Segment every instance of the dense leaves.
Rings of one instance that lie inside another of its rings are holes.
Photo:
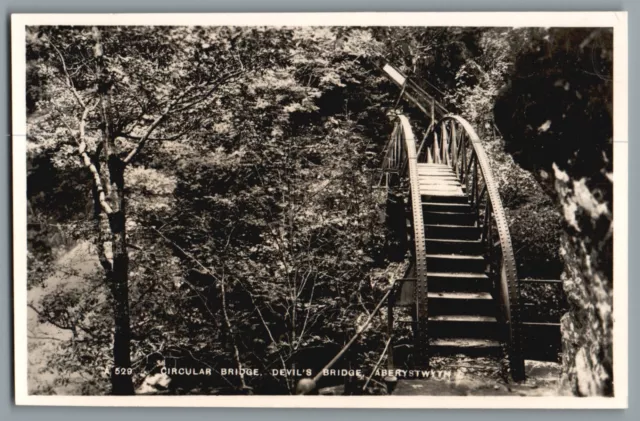
[[[101,150],[110,146],[126,166],[121,183],[126,200],[126,216],[131,355],[134,384],[139,384],[158,360],[168,367],[208,367],[213,369],[250,367],[264,369],[319,365],[354,332],[360,317],[372,308],[385,284],[371,275],[371,269],[383,265],[384,220],[378,192],[371,187],[388,123],[384,116],[385,94],[376,91],[381,80],[366,60],[377,45],[367,30],[317,29],[120,27],[116,28],[32,28],[28,36],[30,77],[34,80],[29,96],[29,158],[35,174],[29,180],[29,201],[45,218],[62,223],[75,240],[92,242],[100,256],[102,222],[95,226],[91,173],[84,167],[73,138],[82,134],[99,173],[112,163],[99,161]],[[42,320],[74,332],[75,340],[51,369],[63,371],[81,358],[82,372],[104,372],[109,366],[110,320],[114,315],[108,272],[94,290],[80,285],[71,291],[47,292],[47,298],[33,305]],[[294,378],[241,378],[216,375],[205,379],[173,379],[172,391],[230,388],[293,391]],[[50,254],[60,246],[37,243],[38,235],[50,242],[52,235],[32,230],[32,284],[62,270]],[[83,302],[91,303],[90,310],[83,310],[82,329],[68,323]],[[92,98],[99,98],[101,106],[83,115]],[[107,376],[93,380],[105,391]],[[106,186],[111,182],[107,173],[100,175]],[[101,258],[111,259],[109,247]]]
[[[381,152],[391,128],[387,112],[400,103],[397,88],[384,79],[376,66],[382,59],[393,61],[450,108],[461,113],[479,128],[496,171],[510,220],[521,273],[531,277],[558,277],[557,213],[530,176],[505,155],[499,136],[494,139],[491,113],[494,101],[514,67],[515,52],[531,38],[528,31],[490,28],[364,28],[150,27],[31,27],[27,32],[28,127],[29,283],[38,320],[67,333],[54,351],[31,349],[48,357],[46,370],[58,380],[51,386],[32,387],[38,393],[55,393],[75,382],[80,385],[70,393],[118,393],[112,372],[114,343],[128,342],[132,385],[143,388],[150,378],[159,379],[159,366],[209,368],[214,376],[172,376],[168,393],[294,393],[295,376],[271,375],[273,369],[321,368],[352,336],[399,273],[391,274],[388,260],[403,261],[403,253],[391,256],[385,228],[385,193],[373,188],[379,176]],[[372,367],[384,345],[382,318],[377,319],[341,363]],[[220,369],[259,368],[266,376],[222,376]],[[81,269],[69,259],[82,257]],[[399,339],[407,339],[410,332],[398,332]]]
[[[565,383],[575,395],[613,395],[613,130],[613,32],[611,28],[552,28],[537,31],[528,45],[518,53],[511,82],[498,97],[495,106],[496,120],[505,136],[507,149],[521,166],[531,171],[555,202],[561,206],[566,234],[563,239],[562,249],[565,265],[563,280],[570,311],[562,319]]]
[[[520,278],[559,279],[563,267],[563,260],[560,253],[561,219],[560,208],[546,192],[544,188],[514,154],[512,145],[525,143],[520,133],[504,132],[507,127],[516,127],[510,116],[512,111],[517,118],[525,119],[531,114],[528,110],[536,104],[537,109],[542,109],[538,98],[524,101],[521,94],[511,90],[508,97],[512,104],[506,106],[504,96],[515,83],[525,94],[543,96],[550,89],[533,86],[525,75],[532,73],[540,81],[546,80],[543,75],[555,71],[555,59],[550,57],[551,51],[562,51],[559,41],[536,55],[545,57],[545,62],[537,60],[535,69],[521,70],[522,64],[517,60],[527,52],[534,51],[547,32],[541,28],[453,28],[424,29],[420,28],[399,28],[393,37],[387,37],[387,55],[432,96],[445,105],[450,112],[458,113],[472,124],[482,140],[489,159],[494,177],[498,183],[510,228]],[[425,131],[430,119],[420,111],[407,107],[417,131]],[[589,36],[581,30],[568,30],[576,40]],[[526,151],[521,156],[534,162],[543,162]],[[494,122],[494,108],[497,112],[495,119],[499,123],[499,130]],[[518,112],[511,109],[514,103],[519,107]],[[381,37],[389,30],[379,29]],[[530,132],[532,139],[538,134]],[[576,113],[583,108],[575,107]]]

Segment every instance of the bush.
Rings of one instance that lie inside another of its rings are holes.
[[[518,276],[522,278],[545,279],[559,279],[564,266],[560,251],[560,240],[562,232],[561,216],[552,201],[529,172],[520,168],[504,150],[504,141],[500,138],[483,142],[489,159],[494,177],[497,181],[508,221],[518,270]]]

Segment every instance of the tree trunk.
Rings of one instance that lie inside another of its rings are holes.
[[[111,375],[112,385],[112,394],[117,395],[130,395],[134,394],[132,378],[130,351],[130,343],[131,337],[128,280],[128,260],[127,251],[124,246],[124,232],[114,233],[114,261],[111,283],[111,287],[114,303],[114,324],[115,328],[114,335],[113,355],[114,365]]]
[[[109,271],[109,263],[102,264],[106,269],[108,282],[113,300],[114,324],[113,365],[111,372],[112,395],[134,395],[130,350],[131,335],[130,320],[128,273],[129,260],[126,239],[126,227],[124,181],[124,174],[125,164],[117,155],[113,143],[112,124],[110,110],[111,105],[109,92],[113,83],[104,64],[104,54],[101,39],[101,33],[98,27],[93,27],[93,33],[95,40],[94,54],[96,65],[96,90],[100,97],[104,154],[106,161],[106,173],[104,178],[108,188],[107,193],[110,197],[114,210],[108,214],[113,260]],[[100,253],[104,255],[103,248]]]
[[[110,285],[114,304],[114,337],[113,354],[114,364],[111,375],[112,385],[112,395],[134,395],[130,351],[131,332],[130,324],[128,272],[129,260],[126,242],[126,224],[123,174],[125,169],[119,161],[109,162],[109,173],[112,186],[117,195],[116,199],[119,204],[117,211],[109,216],[109,223],[112,236],[113,260],[113,269],[111,273]]]

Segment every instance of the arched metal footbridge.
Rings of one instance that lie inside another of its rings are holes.
[[[401,97],[423,113],[426,131],[417,139],[408,115],[393,112],[394,128],[385,149],[381,184],[403,209],[401,229],[411,256],[411,266],[405,278],[395,281],[363,326],[326,367],[334,365],[367,326],[378,311],[386,306],[388,315],[389,337],[379,362],[386,356],[388,368],[393,368],[393,344],[394,308],[407,307],[411,310],[414,340],[413,363],[419,368],[428,368],[433,355],[465,355],[471,358],[497,356],[508,361],[508,377],[514,381],[525,380],[525,348],[533,343],[523,336],[518,274],[507,219],[490,163],[480,138],[470,123],[460,116],[449,112],[443,105],[416,83],[389,64],[379,67],[385,75],[399,87]],[[322,372],[314,378],[301,381],[298,388],[300,394],[313,393]],[[545,337],[550,334],[559,343],[559,324],[539,324]]]

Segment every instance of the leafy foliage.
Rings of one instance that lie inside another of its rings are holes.
[[[214,377],[173,376],[168,393],[293,393],[296,377],[270,376],[271,369],[321,368],[350,338],[383,295],[389,280],[383,197],[373,187],[382,149],[390,131],[387,111],[396,105],[398,92],[380,73],[375,64],[383,57],[398,64],[418,82],[485,131],[482,138],[489,139],[492,105],[513,65],[514,50],[529,37],[528,31],[456,28],[400,28],[124,27],[31,27],[27,32],[28,123],[29,287],[45,296],[31,305],[41,321],[70,334],[57,347],[46,370],[58,373],[58,384],[36,390],[48,394],[79,381],[81,387],[72,393],[116,393],[110,374],[118,341],[127,343],[132,385],[140,386],[163,367],[210,368]],[[557,276],[556,213],[537,185],[505,155],[499,139],[486,143],[501,184],[522,273],[532,277]],[[377,319],[341,363],[373,367],[383,346],[382,319]],[[70,272],[74,265],[63,262],[81,246],[90,248],[86,270]],[[220,368],[260,368],[267,376],[254,377],[221,376]],[[540,230],[540,219],[549,224]],[[406,340],[409,331],[398,332]]]
[[[559,279],[563,266],[563,260],[560,254],[561,222],[562,217],[557,206],[532,174],[521,167],[519,162],[510,155],[504,138],[494,123],[494,105],[509,86],[510,80],[516,70],[516,61],[523,52],[534,48],[534,41],[544,36],[546,31],[541,28],[450,28],[399,28],[396,36],[389,37],[385,45],[396,63],[400,63],[403,70],[431,95],[444,104],[452,112],[458,113],[471,123],[481,138],[490,161],[493,174],[497,181],[509,223],[519,274],[521,278]],[[428,120],[422,112],[415,112],[414,125],[425,127]]]
[[[384,264],[381,210],[371,180],[382,145],[377,135],[387,131],[383,94],[373,93],[381,81],[365,60],[377,47],[368,30],[320,29],[118,27],[114,28],[33,28],[29,35],[30,67],[44,88],[34,93],[29,119],[30,160],[44,160],[51,173],[68,181],[74,189],[64,192],[65,183],[48,177],[40,165],[29,183],[30,202],[52,220],[65,221],[76,237],[90,241],[100,255],[100,224],[94,225],[91,175],[78,160],[78,149],[69,138],[81,124],[76,95],[86,102],[106,88],[109,102],[102,113],[89,113],[85,123],[87,149],[96,154],[108,144],[126,164],[132,150],[138,158],[123,170],[129,266],[127,272],[130,315],[133,383],[140,384],[159,358],[165,366],[224,368],[234,367],[283,368],[323,363],[326,351],[343,343],[386,286],[370,274],[371,269]],[[114,299],[107,276],[101,283],[96,272],[97,290],[51,293],[35,307],[42,320],[76,332],[75,346],[59,350],[66,356],[52,367],[67,370],[75,358],[72,372],[103,372],[109,364]],[[188,391],[254,388],[275,391],[293,391],[294,378],[238,379],[218,375],[205,379],[174,379],[172,390]],[[64,321],[76,314],[79,298],[97,300],[80,330]],[[34,241],[29,244],[38,264],[45,264],[46,249]],[[94,70],[96,46],[102,48],[104,70]],[[105,121],[110,127],[113,144],[102,143]],[[105,391],[107,376],[93,379]],[[49,258],[48,274],[61,269]],[[376,335],[364,340],[376,342]]]

